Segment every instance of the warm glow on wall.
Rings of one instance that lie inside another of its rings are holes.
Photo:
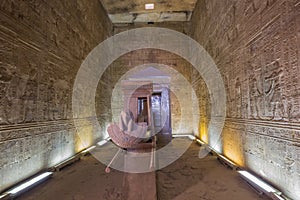
[[[223,151],[225,153],[223,154],[231,160],[238,164],[240,166],[244,166],[243,157],[240,152],[236,151],[231,151],[225,150],[225,147]]]
[[[75,143],[75,151],[78,152],[79,152],[91,146],[94,142],[93,138],[94,138],[93,132],[93,128],[90,124],[89,126],[82,127],[80,130],[80,132],[77,132],[77,137]]]
[[[207,125],[207,121],[205,120],[201,120],[200,124],[199,125],[200,134],[199,132],[199,138],[206,143],[208,143],[208,134]]]
[[[223,154],[231,160],[236,163],[240,166],[244,166],[244,157],[242,148],[242,144],[241,137],[239,133],[228,128],[225,128],[223,131]]]

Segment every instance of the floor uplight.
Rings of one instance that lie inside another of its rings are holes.
[[[44,173],[43,173],[22,184],[8,191],[7,193],[14,195],[30,187],[31,186],[32,186],[37,183],[50,177],[53,173],[54,172],[46,172]]]
[[[226,157],[220,154],[218,154],[219,157],[229,163],[234,166],[237,166],[234,162],[230,160]]]
[[[205,145],[205,144],[202,140],[198,139],[195,140],[201,145]]]
[[[97,146],[92,146],[82,151],[83,155],[84,154],[90,151],[96,147]]]
[[[273,196],[279,200],[286,200],[288,199],[284,198],[279,195],[275,193],[273,193]]]
[[[188,138],[192,140],[195,140],[197,138],[193,135],[189,135]]]
[[[276,189],[264,182],[248,172],[243,170],[239,170],[238,173],[239,173],[248,180],[255,184],[261,188],[265,191],[270,193],[274,193],[279,192]]]
[[[187,137],[192,140],[195,140],[197,138],[193,135],[189,134],[175,134],[171,136],[174,138]]]
[[[97,144],[98,146],[102,146],[108,142],[111,138],[109,137],[105,139],[98,142]]]
[[[10,199],[9,194],[7,193],[2,194],[0,196],[0,200],[6,200]]]
[[[154,3],[148,3],[146,4],[145,5],[145,9],[148,10],[153,10],[154,8]]]

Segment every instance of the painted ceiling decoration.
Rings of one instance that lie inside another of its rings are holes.
[[[189,21],[196,4],[197,0],[137,0],[100,0],[100,1],[108,13],[109,17],[113,23],[124,23],[147,22],[154,22],[177,21]],[[147,6],[151,9],[146,9]],[[149,5],[149,3],[154,5]]]

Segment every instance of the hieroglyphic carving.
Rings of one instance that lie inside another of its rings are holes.
[[[241,84],[239,76],[237,79],[236,77],[235,84],[235,95],[236,111],[236,117],[241,117],[242,103],[242,91],[241,91],[242,89]]]
[[[227,117],[239,118],[243,117],[243,112],[247,110],[247,106],[244,105],[244,100],[243,98],[246,93],[243,86],[244,82],[244,81],[241,80],[241,78],[239,70],[235,70],[235,71],[228,70],[228,72],[224,72],[223,76],[224,80],[224,84],[226,89],[227,111]],[[237,66],[239,65],[237,61],[229,60],[226,64],[228,68]],[[240,67],[235,67],[238,68]]]
[[[12,78],[12,76],[11,72],[7,70],[4,66],[0,66],[0,104],[0,124],[7,124],[9,123],[8,119],[8,115],[10,103],[7,97],[6,93],[8,85],[10,82]]]
[[[58,111],[57,108],[58,101],[58,97],[56,93],[56,91],[54,87],[54,80],[50,80],[50,85],[49,83],[48,90],[49,94],[48,97],[48,114],[49,120],[55,120],[57,116]]]
[[[231,116],[230,112],[231,112],[232,105],[231,101],[232,103],[231,98],[232,100],[231,95],[231,94],[229,90],[229,76],[230,75],[227,74],[223,75],[224,80],[224,84],[226,91],[226,101],[227,103],[226,116],[229,117]]]
[[[66,119],[68,118],[68,115],[70,107],[69,105],[70,103],[69,97],[70,99],[70,91],[69,86],[67,82],[63,80],[56,80],[54,83],[54,80],[50,80],[50,84],[48,86],[48,94],[47,98],[48,108],[48,116],[47,116],[49,120]]]
[[[212,0],[209,4],[214,13],[220,12],[219,16],[210,17],[200,9],[206,5],[205,1],[199,3],[196,7],[191,23],[196,26],[205,27],[201,29],[193,28],[191,35],[201,44],[208,44],[210,53],[220,47],[221,57],[217,62],[224,79],[227,97],[227,113],[226,126],[239,123],[240,127],[234,127],[230,130],[225,129],[223,133],[225,136],[222,141],[223,147],[227,146],[236,153],[241,141],[233,142],[235,135],[242,137],[243,148],[241,154],[245,159],[245,165],[257,173],[267,177],[272,182],[277,184],[291,198],[299,199],[300,192],[296,192],[299,178],[295,174],[299,172],[297,165],[299,152],[300,92],[300,80],[299,43],[300,35],[299,0],[247,0],[227,2]],[[226,11],[230,10],[236,4],[236,20],[239,35],[227,46],[223,46],[226,34],[212,34],[215,29],[226,29]],[[239,94],[241,90],[242,102],[242,108],[247,105],[247,115],[236,117],[240,108],[238,103],[240,99],[236,98],[235,94]]]
[[[36,102],[38,86],[37,78],[37,74],[36,70],[32,70],[29,75],[28,78],[24,93],[21,97],[21,103],[22,107],[21,114],[22,119],[20,120],[23,122],[30,122],[34,121],[35,116],[36,112]]]
[[[279,120],[283,118],[282,101],[281,94],[283,94],[282,87],[282,82],[283,70],[280,65],[278,61],[274,61],[276,62],[270,64],[266,66],[264,77],[264,94],[266,106],[265,107],[265,113],[266,117],[269,117],[274,120]]]
[[[259,8],[259,6],[260,0],[246,0],[244,5],[244,14],[247,18],[248,17],[254,14]]]
[[[69,110],[70,106],[69,107],[70,101],[69,102],[70,95],[69,97],[70,91],[69,89],[66,89],[62,91],[62,93],[60,103],[61,101],[60,105],[61,109],[60,107],[60,113],[61,119],[67,119],[69,114]]]
[[[266,42],[267,39],[262,40],[261,35],[259,35],[251,41],[249,45],[248,77],[249,93],[249,117],[256,119],[281,120],[287,120],[290,118],[288,112],[289,114],[291,107],[290,103],[285,95],[287,93],[284,91],[285,83],[284,72],[284,68],[280,62],[278,48],[275,44],[271,45],[267,42],[265,48],[261,46],[262,42]],[[264,48],[264,64],[262,61],[262,56],[258,53]]]
[[[283,119],[284,112],[283,107],[284,108],[282,96],[282,81],[283,71],[280,66],[278,61],[276,61],[271,64],[266,66],[264,72],[260,67],[257,71],[253,71],[249,76],[249,85],[250,113],[250,117],[256,119],[268,119],[279,120]]]
[[[263,0],[261,3],[263,8],[266,9],[267,9],[273,5],[277,0]]]
[[[226,37],[227,41],[228,42],[232,44],[236,39],[238,36],[238,26],[236,22],[236,5],[234,4],[227,13],[227,14],[224,20],[223,25],[224,29],[224,33]]]
[[[56,91],[58,95],[58,106],[59,114],[58,112],[59,118],[60,119],[66,119],[68,116],[70,105],[70,87],[67,81],[63,80],[58,80],[60,81],[57,81]]]
[[[50,83],[38,83],[38,76],[36,70],[31,70],[28,75],[24,75],[20,78],[15,71],[10,71],[2,66],[1,69],[0,86],[1,92],[0,106],[1,108],[0,124],[12,124],[45,120],[66,119],[70,109],[69,104],[70,91],[68,83],[62,80],[51,80]],[[38,110],[42,112],[37,115]]]
[[[38,121],[42,121],[47,120],[47,110],[48,108],[47,103],[47,99],[48,91],[47,89],[48,87],[46,83],[43,82],[38,84],[38,88],[37,105],[37,109],[36,120]]]
[[[22,112],[22,96],[24,95],[25,91],[25,87],[28,77],[26,77],[20,78],[14,70],[13,70],[8,73],[11,73],[11,77],[9,81],[6,82],[6,86],[4,90],[3,89],[2,97],[4,114],[6,118],[4,121],[9,124],[13,123],[19,123],[23,121],[23,117],[21,116]]]
[[[230,81],[229,75],[225,75],[224,77],[225,83],[225,87],[227,90],[227,96],[226,94],[227,100],[227,117],[241,118],[243,115],[243,111],[247,112],[247,103],[245,107],[243,100],[243,95],[244,95],[242,83],[239,76],[234,81]]]
[[[273,5],[276,1],[277,0],[246,0],[244,4],[244,14],[246,17],[250,17],[255,13],[259,11],[261,11],[267,9]]]
[[[249,101],[250,111],[250,117],[255,119],[259,119],[261,116],[260,112],[261,108],[260,106],[262,101],[262,92],[261,88],[260,81],[257,74],[255,73],[254,73],[249,76],[249,97],[250,103]]]
[[[282,43],[282,57],[281,62],[284,67],[284,71],[286,75],[284,79],[285,85],[284,90],[285,92],[283,96],[283,105],[285,119],[287,116],[290,121],[300,121],[300,100],[299,96],[300,94],[299,90],[300,80],[299,73],[300,69],[299,58],[299,52],[298,48],[299,48],[298,40],[295,34],[290,34],[293,33],[296,26],[295,20],[291,20],[287,26],[289,26],[285,29],[285,33],[287,36]]]
[[[0,190],[2,191],[42,169],[47,168],[65,159],[78,151],[81,142],[76,137],[73,120],[60,120],[70,118],[71,104],[71,87],[81,63],[91,49],[109,36],[112,28],[108,18],[97,0],[81,3],[82,10],[77,8],[78,2],[71,2],[50,1],[46,3],[41,1],[2,0],[0,4],[0,17],[1,21],[0,32],[0,138],[0,161],[0,173],[1,181]],[[84,118],[85,126],[94,126],[96,122],[88,123]],[[103,122],[109,120],[104,118]],[[64,155],[60,155],[62,151]]]

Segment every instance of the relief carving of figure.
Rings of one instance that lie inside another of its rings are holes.
[[[226,113],[227,117],[231,117],[231,111],[233,110],[232,107],[233,107],[232,104],[232,94],[229,87],[230,83],[229,85],[229,75],[224,75],[224,80],[225,80],[224,82],[226,90],[226,97],[227,105],[227,109]]]
[[[285,96],[287,95],[282,95],[282,99],[281,110],[283,111],[283,115],[282,119],[285,121],[289,121],[292,117],[294,111],[294,107],[292,102],[288,100],[289,99]]]
[[[241,113],[242,101],[241,83],[239,78],[236,79],[235,88],[235,98],[236,114],[235,112],[236,116],[237,117],[241,117]]]
[[[57,80],[55,84],[54,82],[54,87],[56,91],[56,96],[55,101],[56,99],[57,115],[57,119],[66,119],[67,117],[69,105],[68,106],[69,100],[69,85],[67,81],[60,79],[61,80]]]
[[[238,33],[239,25],[236,24],[236,5],[233,5],[232,10],[232,11],[228,13],[227,17],[225,19],[224,23],[224,27],[226,38],[229,43],[231,43],[238,37]]]
[[[250,16],[258,10],[259,6],[259,4],[261,0],[246,0],[245,3],[244,11],[245,15],[246,16]]]
[[[55,81],[51,80],[49,85],[48,88],[48,101],[47,99],[48,105],[48,116],[49,120],[54,120],[56,116],[57,110],[57,98],[56,91],[54,87],[54,82]]]
[[[0,103],[3,111],[0,117],[2,118],[0,121],[5,124],[11,124],[18,123],[22,122],[22,117],[20,116],[21,112],[21,98],[24,93],[25,89],[26,82],[26,78],[22,78],[18,76],[14,69],[11,71],[7,69],[3,68],[2,69],[0,81],[2,86],[1,91],[2,94],[0,99]]]
[[[30,122],[34,121],[35,117],[36,109],[37,108],[36,103],[38,86],[37,79],[37,75],[36,70],[31,70],[29,74],[29,77],[27,82],[25,91],[21,98],[22,100],[22,111],[21,115],[23,119],[22,118],[22,122]]]
[[[277,0],[262,0],[261,2],[261,6],[265,9],[266,9],[272,6],[276,1]]]
[[[252,15],[257,12],[267,9],[273,5],[277,0],[246,0],[244,4],[244,14],[247,18],[248,17]]]
[[[278,61],[274,61],[276,62],[271,65],[273,65],[271,70],[267,70],[268,72],[270,71],[270,73],[265,75],[264,82],[264,89],[266,104],[267,102],[266,107],[267,111],[271,116],[273,120],[279,120],[283,118],[282,100],[281,95],[282,94],[281,87],[281,80],[283,75],[283,71],[280,66]]]
[[[43,121],[48,119],[48,106],[47,102],[48,90],[48,86],[47,84],[43,82],[44,83],[39,83],[38,92],[39,92],[38,101],[39,107],[38,105],[39,112],[38,110],[38,115],[36,119],[36,120]]]
[[[69,106],[68,107],[69,92],[68,90],[64,90],[61,98],[61,103],[62,107],[61,112],[61,118],[63,119],[67,119],[68,114],[68,110]]]
[[[21,123],[23,118],[22,117],[21,115],[22,105],[21,101],[22,102],[21,98],[25,91],[25,86],[27,81],[27,77],[23,78],[18,77],[14,72],[14,74],[10,83],[9,87],[7,91],[7,96],[13,109],[10,109],[9,116],[9,121],[12,123]]]
[[[262,95],[262,91],[260,86],[260,82],[256,74],[252,74],[249,79],[249,83],[250,103],[250,113],[251,117],[255,119],[259,119],[261,118],[260,111],[260,106]]]
[[[6,95],[8,86],[9,85],[12,78],[12,74],[5,68],[4,67],[0,67],[0,124],[9,124],[8,117],[9,113],[8,113],[10,109],[9,109],[11,105]]]

